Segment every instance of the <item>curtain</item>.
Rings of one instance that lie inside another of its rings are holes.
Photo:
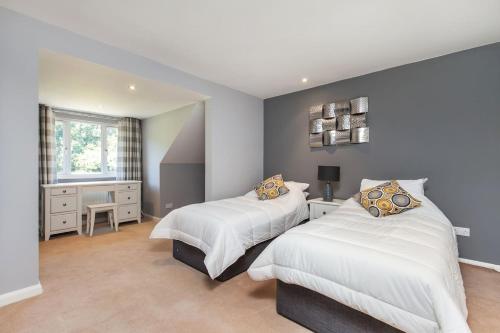
[[[39,107],[39,185],[56,183],[55,146],[55,117],[54,113],[50,107],[45,105],[40,104]],[[39,231],[42,236],[44,232],[43,214],[44,215],[43,206],[42,190],[40,186],[39,193]]]
[[[118,130],[118,145],[117,168],[117,180],[142,180],[142,141],[141,120],[134,118],[124,118],[119,121]]]

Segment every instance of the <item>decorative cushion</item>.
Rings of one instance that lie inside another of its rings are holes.
[[[364,208],[372,215],[376,217],[382,217],[402,213],[408,210],[421,206],[421,201],[416,199],[399,185],[398,181],[393,180],[362,191],[355,197]]]
[[[255,190],[260,201],[261,200],[265,200],[274,199],[285,194],[289,192],[289,190],[286,186],[281,174],[278,174],[267,179],[256,185]]]

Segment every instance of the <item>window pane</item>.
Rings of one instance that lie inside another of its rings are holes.
[[[107,145],[107,164],[108,172],[112,173],[116,172],[117,160],[117,147],[118,129],[115,127],[107,127],[107,141],[106,139]]]
[[[101,173],[101,125],[82,122],[70,122],[71,142],[71,173],[84,174]]]
[[[63,171],[64,159],[64,135],[63,137],[64,129],[64,125],[62,121],[56,121],[55,126],[55,133],[56,155],[56,167],[57,173],[61,173]]]

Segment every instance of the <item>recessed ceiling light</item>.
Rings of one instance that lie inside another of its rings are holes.
[[[303,82],[301,83],[307,83],[308,82],[308,78],[304,77],[304,79],[303,77],[301,81]]]
[[[133,91],[137,90],[136,89],[135,85],[131,84],[129,86],[129,90]]]

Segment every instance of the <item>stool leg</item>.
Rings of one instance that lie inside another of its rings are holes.
[[[116,233],[118,230],[118,218],[117,209],[115,206],[113,209],[113,216],[115,228]]]
[[[95,211],[91,210],[90,227],[90,237],[94,236],[93,235],[95,220]]]
[[[88,235],[90,228],[90,211],[91,210],[87,209],[86,220],[86,232]]]
[[[115,228],[114,227],[113,219],[112,217],[112,213],[113,212],[109,211],[107,213],[108,221],[109,225],[110,224],[111,229]]]

